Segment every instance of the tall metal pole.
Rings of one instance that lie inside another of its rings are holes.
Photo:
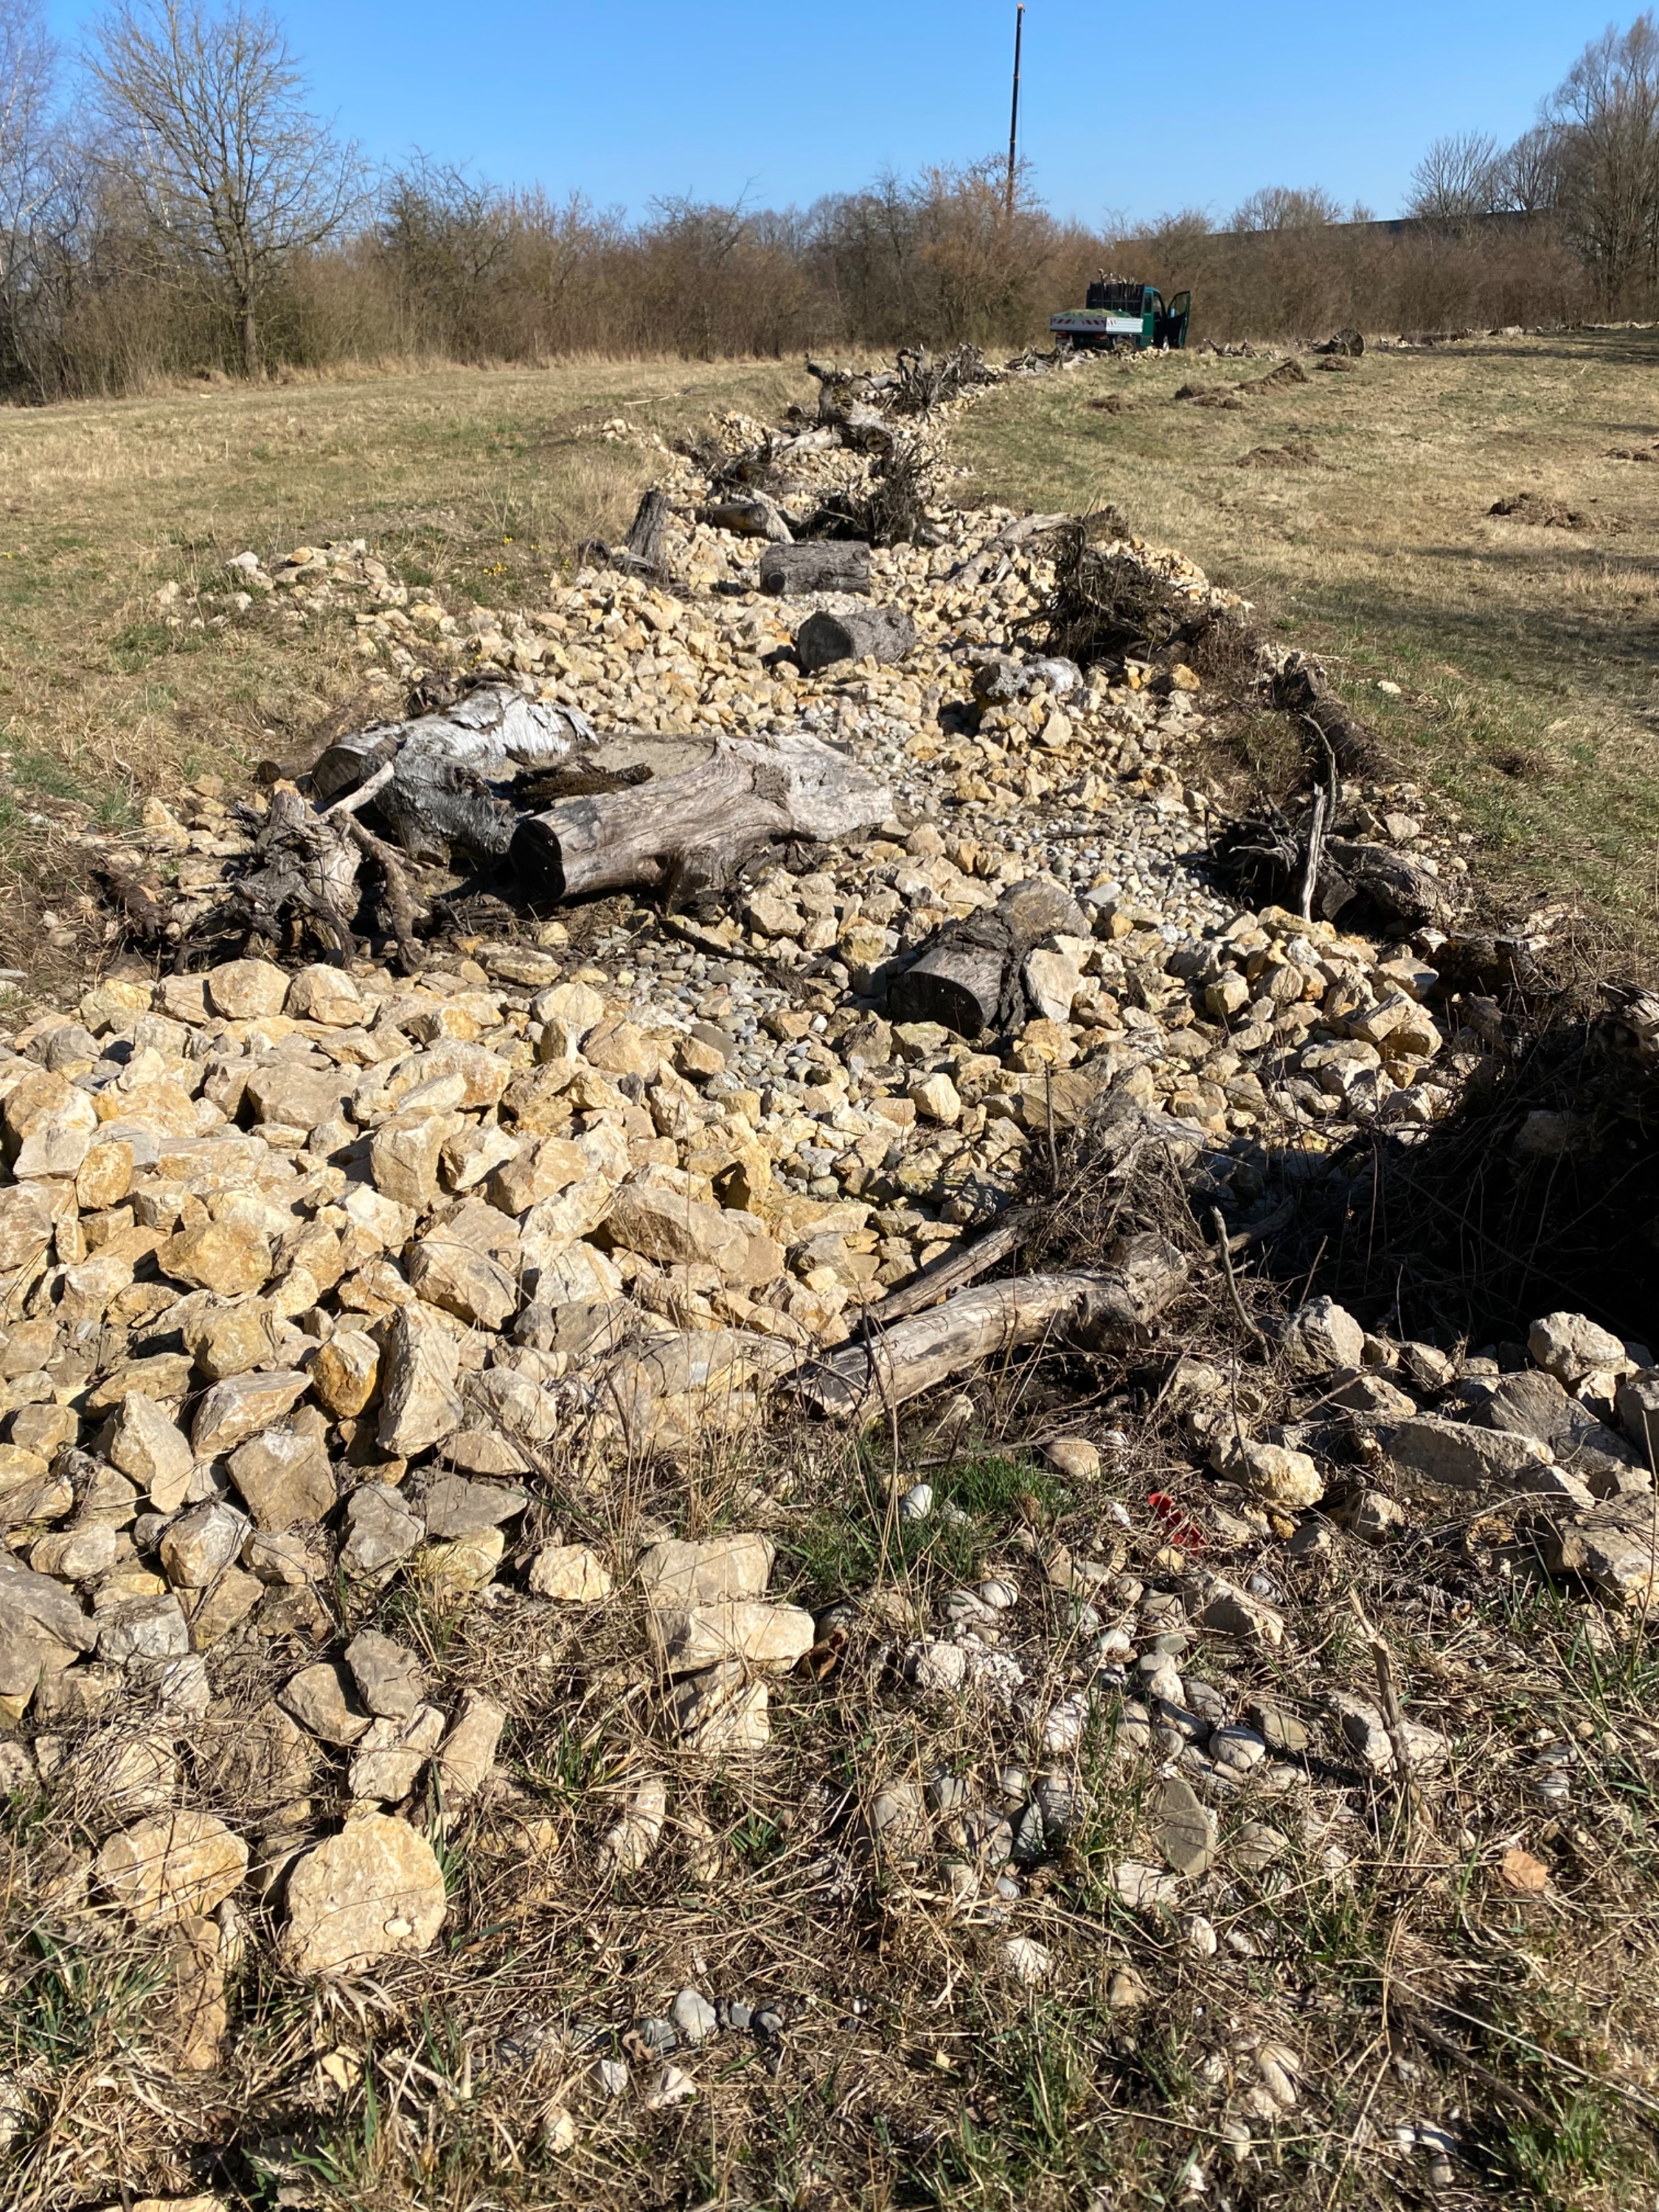
[[[1006,196],[1006,214],[1011,221],[1014,210],[1020,77],[1024,0],[1018,0],[1014,54],[1011,120]]]

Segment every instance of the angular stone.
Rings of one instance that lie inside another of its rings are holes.
[[[281,1533],[300,1523],[320,1522],[332,1509],[337,1500],[336,1480],[322,1437],[309,1428],[277,1425],[240,1446],[228,1459],[228,1471],[259,1529]]]
[[[314,1781],[318,1762],[315,1747],[307,1735],[276,1702],[269,1702],[249,1714],[231,1715],[222,1707],[220,1725],[207,1731],[198,1750],[198,1765],[204,1794],[223,1803],[239,1820],[258,1817],[307,1794]]]
[[[1530,1324],[1528,1349],[1540,1368],[1552,1374],[1570,1390],[1575,1389],[1586,1376],[1601,1370],[1622,1370],[1628,1364],[1622,1341],[1581,1314],[1562,1310],[1546,1315]]]
[[[699,1754],[714,1756],[763,1749],[770,1738],[768,1691],[764,1680],[750,1678],[741,1663],[729,1661],[701,1674],[688,1676],[676,1689],[672,1700],[673,1717],[684,1749]]]
[[[445,1114],[418,1116],[400,1115],[375,1131],[370,1151],[370,1170],[377,1191],[394,1202],[420,1212],[430,1207],[439,1194],[439,1155],[456,1127]]]
[[[1203,1578],[1192,1616],[1198,1625],[1263,1648],[1277,1648],[1282,1644],[1285,1626],[1284,1615],[1273,1607],[1219,1575]]]
[[[1565,1516],[1542,1532],[1542,1552],[1550,1571],[1577,1577],[1612,1604],[1647,1613],[1659,1599],[1659,1547],[1656,1542],[1652,1498],[1623,1498],[1575,1515]]]
[[[1084,976],[1075,960],[1062,952],[1038,951],[1027,955],[1021,975],[1028,997],[1039,1016],[1058,1024],[1070,1022],[1073,1003],[1084,988]]]
[[[75,1583],[94,1580],[109,1572],[115,1565],[119,1540],[118,1528],[109,1522],[93,1522],[39,1539],[29,1549],[29,1565],[38,1571]]]
[[[763,1596],[773,1564],[774,1547],[765,1536],[747,1533],[696,1543],[667,1539],[648,1547],[641,1555],[637,1571],[649,1606],[675,1610]]]
[[[472,1482],[455,1475],[443,1475],[428,1485],[425,1503],[427,1534],[437,1540],[456,1539],[497,1527],[521,1513],[529,1502],[527,1492],[510,1486]]]
[[[186,1590],[180,1601],[191,1622],[191,1650],[206,1652],[240,1622],[246,1620],[265,1593],[265,1585],[257,1575],[248,1575],[237,1566],[229,1566],[204,1590]]]
[[[88,1147],[76,1171],[75,1187],[76,1203],[82,1213],[102,1212],[119,1205],[131,1189],[134,1164],[133,1145],[119,1138],[98,1138]]]
[[[439,1744],[444,1730],[444,1717],[437,1707],[422,1705],[407,1718],[376,1717],[356,1748],[349,1770],[349,1785],[353,1799],[398,1803],[410,1794],[426,1762]]]
[[[452,1314],[467,1325],[497,1330],[517,1311],[520,1301],[514,1271],[467,1243],[436,1232],[416,1242],[409,1255],[409,1279],[423,1300]]]
[[[1327,1701],[1328,1708],[1338,1723],[1346,1743],[1374,1772],[1392,1773],[1395,1764],[1393,1747],[1381,1712],[1366,1701],[1344,1692],[1333,1692]],[[1402,1732],[1413,1773],[1425,1776],[1439,1771],[1449,1755],[1449,1746],[1445,1737],[1427,1725],[1406,1720]]]
[[[198,1457],[210,1458],[226,1453],[277,1422],[293,1409],[307,1388],[307,1376],[289,1370],[240,1374],[213,1385],[199,1401],[192,1424],[191,1440]]]
[[[50,1202],[46,1194],[33,1186],[19,1186],[0,1189],[0,1273],[9,1273],[44,1260],[53,1237],[53,1224]]]
[[[254,1021],[282,1012],[291,981],[287,971],[273,963],[255,959],[242,959],[226,963],[207,971],[204,978],[208,1001],[213,1011],[227,1020]]]
[[[340,1565],[348,1573],[374,1574],[397,1565],[424,1540],[424,1527],[391,1486],[367,1483],[352,1493],[346,1510],[350,1533],[340,1553]]]
[[[205,1312],[194,1325],[187,1324],[184,1332],[201,1375],[210,1382],[224,1380],[262,1366],[293,1366],[295,1350],[306,1341],[264,1297],[248,1297],[232,1305]]]
[[[429,1544],[422,1561],[425,1574],[439,1595],[469,1595],[483,1589],[493,1578],[506,1553],[505,1531],[495,1527],[447,1541]]]
[[[1469,1489],[1511,1486],[1522,1472],[1548,1463],[1549,1451],[1534,1438],[1452,1421],[1438,1416],[1422,1415],[1398,1425],[1386,1439],[1388,1450],[1397,1464],[1412,1469],[1432,1483]]]
[[[165,1735],[134,1728],[129,1722],[104,1726],[79,1741],[51,1775],[52,1796],[100,1836],[152,1813],[166,1811],[176,1798],[179,1784],[179,1760]]]
[[[100,1658],[113,1664],[164,1661],[185,1656],[191,1649],[188,1626],[177,1596],[170,1595],[161,1596],[138,1596],[104,1607],[98,1614],[98,1651]]]
[[[289,981],[282,1011],[294,1018],[313,1021],[329,1027],[349,1028],[363,1023],[368,1009],[356,982],[348,973],[322,963],[297,969]]]
[[[354,1329],[340,1329],[313,1355],[308,1369],[313,1396],[326,1413],[337,1419],[356,1419],[369,1407],[378,1386],[380,1358],[379,1346],[366,1332]]]
[[[1305,1304],[1289,1319],[1283,1344],[1294,1365],[1304,1371],[1320,1375],[1334,1369],[1358,1369],[1362,1364],[1365,1331],[1353,1316],[1328,1297],[1321,1297]]]
[[[480,1692],[467,1692],[459,1712],[441,1747],[434,1765],[446,1804],[453,1806],[467,1803],[488,1784],[507,1717],[506,1709]]]
[[[963,1109],[962,1100],[954,1084],[947,1074],[938,1073],[912,1085],[908,1092],[909,1100],[922,1117],[929,1121],[952,1128],[961,1118]]]
[[[194,1468],[196,1455],[189,1442],[157,1401],[135,1392],[125,1400],[117,1416],[106,1449],[112,1464],[146,1492],[156,1512],[172,1513],[182,1504]]]
[[[288,1877],[289,1921],[283,1944],[290,1969],[304,1976],[361,1972],[387,1955],[422,1952],[435,1940],[447,1908],[441,1870],[432,1848],[407,1824],[383,1815],[365,1815],[299,1859]]]
[[[1211,1463],[1217,1472],[1237,1480],[1262,1501],[1291,1510],[1304,1510],[1319,1503],[1325,1491],[1316,1462],[1308,1455],[1292,1448],[1244,1438],[1242,1453],[1228,1424],[1210,1450]]]
[[[99,1855],[95,1868],[101,1887],[142,1927],[172,1927],[187,1916],[210,1913],[242,1882],[248,1866],[248,1846],[222,1820],[201,1810],[180,1809],[137,1823],[108,1838]]]
[[[456,1387],[459,1372],[459,1341],[453,1328],[427,1308],[401,1307],[392,1318],[386,1342],[383,1401],[377,1434],[381,1449],[391,1454],[410,1457],[440,1442],[460,1424],[463,1408]]]
[[[178,1516],[164,1533],[160,1547],[161,1564],[170,1583],[194,1590],[206,1588],[239,1554],[249,1526],[245,1516],[221,1501],[200,1504]]]
[[[601,1560],[590,1547],[579,1544],[549,1546],[538,1553],[530,1568],[527,1584],[533,1594],[554,1601],[590,1603],[600,1601],[612,1595],[612,1578]]]
[[[313,1735],[331,1745],[348,1747],[356,1743],[367,1731],[374,1716],[357,1708],[352,1683],[345,1668],[333,1662],[319,1662],[298,1672],[277,1694],[277,1704]]]
[[[649,1625],[661,1662],[670,1670],[702,1669],[729,1659],[783,1670],[793,1666],[812,1646],[817,1638],[811,1614],[798,1608],[753,1601],[723,1601],[682,1611],[652,1610]]]
[[[79,1433],[79,1419],[72,1407],[51,1404],[35,1404],[21,1407],[12,1418],[9,1439],[14,1447],[34,1455],[50,1463],[63,1449],[75,1443]]]
[[[1214,1858],[1218,1834],[1214,1815],[1203,1805],[1188,1782],[1179,1777],[1168,1777],[1162,1782],[1153,1805],[1152,1820],[1159,1847],[1169,1864],[1181,1874],[1190,1878],[1205,1872]]]
[[[344,1656],[363,1701],[372,1715],[405,1720],[412,1717],[426,1696],[429,1679],[416,1654],[376,1630],[364,1629],[348,1645]]]

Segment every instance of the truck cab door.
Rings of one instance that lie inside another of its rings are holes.
[[[1180,350],[1185,347],[1190,315],[1191,295],[1189,290],[1184,290],[1172,296],[1167,307],[1159,315],[1157,343]]]

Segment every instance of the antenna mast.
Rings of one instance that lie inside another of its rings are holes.
[[[1019,94],[1024,0],[1018,0],[1015,38],[1010,133],[1006,193],[1006,215],[1012,221],[1015,198]]]

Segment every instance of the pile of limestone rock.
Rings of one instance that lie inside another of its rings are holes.
[[[945,1762],[927,1790],[897,1777],[856,1813],[860,1849],[946,1862],[954,1906],[1001,1915],[1012,1971],[1039,1978],[1043,1946],[1019,1930],[1027,1875],[1066,1835],[1085,1727],[1112,1699],[1127,1752],[1176,1745],[1184,1790],[1305,1792],[1305,1724],[1249,1686],[1184,1680],[1176,1662],[1195,1634],[1288,1664],[1274,1579],[1333,1540],[1382,1539],[1437,1488],[1479,1489],[1555,1531],[1554,1561],[1623,1602],[1650,1590],[1651,1358],[1573,1317],[1537,1324],[1532,1366],[1386,1340],[1324,1304],[1296,1317],[1278,1357],[1310,1382],[1299,1414],[1196,1358],[1176,1368],[1167,1399],[1219,1484],[1205,1564],[1163,1545],[1154,1581],[1125,1571],[1121,1503],[1063,1557],[1036,1539],[927,1620],[854,1591],[818,1618],[769,1595],[775,1549],[761,1530],[702,1544],[632,1522],[608,1551],[553,1524],[549,1469],[602,1492],[641,1458],[753,1431],[772,1389],[1021,1192],[1029,1150],[1115,1093],[1182,1121],[1237,1227],[1272,1205],[1287,1153],[1302,1183],[1339,1172],[1357,1130],[1424,1130],[1494,1046],[1496,1009],[1440,989],[1441,927],[1384,943],[1222,896],[1206,859],[1215,805],[1187,767],[1206,716],[1202,684],[1178,659],[1093,675],[1026,648],[1053,575],[1037,538],[990,510],[953,517],[948,546],[874,553],[877,594],[913,617],[918,643],[896,665],[842,663],[804,678],[786,651],[815,602],[761,593],[750,544],[679,514],[669,537],[684,594],[592,570],[520,615],[415,601],[361,546],[302,549],[270,576],[247,556],[231,604],[183,619],[320,619],[354,605],[365,650],[406,678],[447,665],[501,678],[634,729],[758,733],[800,723],[850,748],[891,785],[896,812],[877,836],[759,871],[683,925],[617,901],[598,918],[437,941],[420,973],[244,958],[159,978],[119,968],[65,1007],[31,1006],[0,1046],[0,1756],[8,1781],[46,1790],[94,1840],[54,1862],[40,1906],[179,1930],[194,2063],[211,2063],[223,2026],[222,1973],[255,1912],[299,1972],[346,1972],[432,1944],[447,1907],[422,1808],[485,1804],[525,1854],[548,1848],[546,1810],[497,1762],[507,1706],[438,1679],[410,1643],[359,1623],[406,1589],[453,1617],[497,1609],[533,1642],[538,1620],[636,1607],[638,1677],[663,1692],[605,1856],[637,1872],[669,1817],[675,1761],[759,1753],[772,1699],[861,1650],[872,1691],[976,1717],[979,1784]],[[1024,1022],[976,1037],[890,1018],[887,992],[938,933],[1037,877],[1060,895],[1065,925],[1023,957]],[[252,850],[262,805],[205,780],[106,851],[189,913]],[[1341,794],[1353,820],[1420,853],[1456,903],[1457,833],[1425,830],[1407,786]],[[1174,1795],[1161,1866],[1126,1861],[1119,1887],[1135,1904],[1211,1864],[1205,1804]],[[1086,1504],[1116,1432],[1062,1440],[1061,1465]],[[1190,565],[1132,543],[1123,551],[1196,604],[1216,597]],[[1338,1732],[1373,1768],[1394,1756],[1376,1713],[1340,1711]],[[826,1820],[826,1882],[852,1845],[843,1809]],[[925,1483],[902,1501],[908,1522],[938,1510]],[[270,1694],[239,1705],[252,1654]]]

